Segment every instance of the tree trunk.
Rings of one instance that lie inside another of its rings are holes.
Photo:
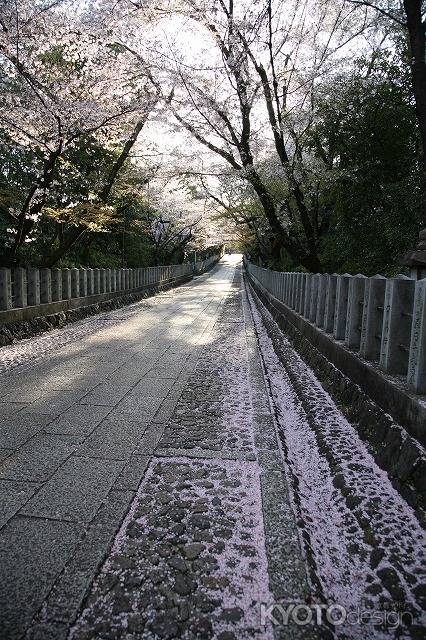
[[[87,230],[87,227],[83,226],[79,226],[73,228],[68,235],[64,237],[64,242],[51,254],[45,260],[42,265],[43,267],[48,268],[52,268],[69,250],[84,234]]]
[[[426,163],[426,62],[425,58],[426,50],[425,35],[426,37],[425,26],[422,20],[421,6],[422,4],[421,0],[404,0],[404,6],[407,20],[407,24],[411,53],[411,66],[412,78],[416,109],[416,113],[419,127],[422,145],[422,157],[423,163]]]
[[[253,169],[250,175],[249,179],[255,191],[258,196],[272,231],[276,239],[278,247],[286,249],[289,254],[295,262],[300,264],[310,271],[315,272],[322,272],[323,269],[317,253],[316,248],[312,243],[308,242],[309,248],[308,253],[303,249],[298,241],[287,234],[283,228],[277,216],[276,212],[275,205],[261,179]]]
[[[144,115],[136,124],[131,134],[124,145],[120,154],[113,164],[105,183],[98,195],[98,201],[106,203],[110,194],[112,188],[122,167],[127,159],[133,146],[136,142],[138,137],[149,115]],[[46,267],[52,267],[59,259],[63,257],[76,242],[80,239],[87,229],[87,227],[80,226],[74,228],[59,248],[46,258],[44,265]],[[124,235],[123,237],[123,254],[124,252]]]
[[[57,160],[61,156],[63,147],[63,142],[61,139],[57,148],[49,154],[44,163],[43,172],[38,181],[32,186],[22,207],[18,220],[18,226],[14,244],[11,250],[11,261],[16,264],[16,258],[19,248],[24,242],[29,232],[34,225],[34,221],[28,219],[27,215],[35,216],[39,215],[46,201],[46,190],[50,185],[53,179],[55,169]],[[38,201],[31,205],[34,196],[38,188],[43,189],[43,195]]]

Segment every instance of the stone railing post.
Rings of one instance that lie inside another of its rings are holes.
[[[412,324],[407,378],[407,382],[410,389],[419,394],[426,394],[426,278],[417,281],[415,285],[413,316]]]
[[[300,275],[299,288],[299,295],[298,299],[297,312],[302,315],[303,315],[304,307],[305,293],[306,283],[306,278],[307,274],[305,273],[301,273]]]
[[[334,322],[336,301],[337,275],[335,274],[327,274],[326,291],[325,301],[324,320],[324,330],[328,333],[333,333],[334,329]]]
[[[310,312],[311,294],[312,282],[314,274],[308,273],[306,277],[305,294],[303,309],[303,316],[308,319],[309,319]]]
[[[71,296],[72,298],[76,298],[80,297],[79,276],[79,269],[75,268],[71,268]]]
[[[79,268],[79,293],[80,297],[86,297],[88,294],[88,287],[87,270],[83,268]]]
[[[273,296],[275,297],[275,273],[274,271],[270,271],[268,275],[269,275],[269,285],[268,289]]]
[[[40,274],[38,269],[34,268],[29,268],[27,272],[27,276],[28,288],[27,293],[28,305],[33,306],[40,304]]]
[[[89,267],[86,271],[87,291],[87,295],[92,296],[90,295],[94,295],[94,270],[90,268]]]
[[[349,283],[352,276],[349,274],[345,274],[337,276],[335,311],[334,326],[333,334],[335,339],[344,340],[345,336],[347,312],[348,298]]]
[[[10,269],[6,268],[0,268],[0,310],[8,310],[12,308],[12,302],[11,279],[11,273]]]
[[[318,290],[317,303],[315,323],[317,327],[322,328],[324,327],[325,317],[326,291],[327,293],[327,275],[319,274],[318,279]]]
[[[283,280],[282,287],[282,300],[286,305],[287,303],[287,286],[288,276],[287,272],[283,272],[282,276]],[[255,274],[257,278],[258,277],[257,272]]]
[[[47,268],[40,269],[40,299],[41,303],[48,303],[52,302],[52,293],[51,274],[51,270]]]
[[[100,288],[101,284],[100,277],[100,269],[96,268],[94,270],[93,268],[94,288],[94,294],[96,295],[100,293]]]
[[[293,287],[294,291],[293,292],[292,309],[297,312],[299,297],[299,289],[300,273],[294,273],[293,283]]]
[[[290,308],[293,309],[294,303],[294,299],[295,289],[294,285],[295,279],[295,273],[291,272],[289,274],[289,284],[288,299],[288,303],[287,303]]]
[[[101,270],[100,268],[100,293],[105,293],[106,291],[106,271],[103,267]]]
[[[26,307],[28,303],[27,298],[27,274],[25,268],[19,267],[14,269],[14,306],[21,308]]]
[[[315,323],[317,310],[317,306],[319,286],[319,282],[320,274],[313,274],[311,282],[310,301],[309,314],[308,318],[310,322]]]
[[[274,272],[274,297],[278,299],[279,295],[279,274],[278,272]]]
[[[72,297],[71,292],[71,274],[70,269],[66,268],[61,270],[62,272],[62,299],[67,300],[71,298]]]
[[[62,301],[62,273],[61,269],[55,268],[52,271],[52,301]]]
[[[117,289],[117,269],[113,268],[115,269],[111,269],[111,292],[115,292]]]
[[[380,354],[380,367],[388,373],[407,374],[408,368],[408,359],[414,299],[415,281],[405,276],[386,279],[383,325]]]
[[[386,279],[382,275],[377,275],[366,279],[365,285],[363,311],[359,352],[361,356],[372,361],[380,359],[380,349],[382,333]]]
[[[281,272],[280,271],[279,278],[279,299],[282,303],[284,300],[284,281],[285,283],[284,276],[285,274]]]
[[[293,310],[297,312],[298,306],[299,306],[300,288],[300,278],[301,274],[297,272],[297,273],[294,274],[294,289],[293,306]]]
[[[111,269],[106,269],[106,291],[107,293],[111,292]]]
[[[348,302],[346,323],[345,332],[345,344],[350,348],[355,349],[359,349],[360,345],[362,320],[363,315],[364,293],[367,278],[361,274],[357,274],[350,279],[348,290]]]

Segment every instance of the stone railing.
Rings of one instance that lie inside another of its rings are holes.
[[[266,291],[297,314],[365,360],[369,361],[385,373],[404,376],[409,390],[417,394],[426,394],[426,279],[417,280],[401,275],[391,278],[381,276],[367,277],[361,274],[353,275],[320,274],[285,272],[277,272],[262,268],[246,261],[245,265],[248,272]]]
[[[194,273],[199,274],[210,268],[220,259],[221,255],[215,255],[206,260],[195,263],[127,269],[120,268],[108,269],[74,268],[56,269],[18,268],[12,269],[0,268],[0,325],[28,320],[32,318],[92,304],[144,290],[178,283],[191,278]]]
[[[194,265],[194,274],[199,275],[209,270],[210,269],[218,262],[219,256],[215,255],[213,255],[206,259],[207,260],[197,261]]]
[[[21,308],[76,298],[82,298],[100,294],[115,292],[127,293],[137,289],[161,284],[192,273],[192,266],[188,264],[131,269],[88,269],[84,268],[56,269],[17,268],[12,270],[5,268],[0,269],[0,310],[9,310],[13,308]]]

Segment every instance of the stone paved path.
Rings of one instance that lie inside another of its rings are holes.
[[[317,451],[313,436],[305,441],[299,401],[275,358],[260,316],[242,285],[241,271],[234,258],[227,258],[212,272],[187,285],[145,301],[0,350],[0,496],[0,638],[38,640],[147,639],[172,638],[229,640],[328,637],[395,637],[389,630],[323,626],[273,626],[267,616],[262,620],[261,606],[280,602],[305,604],[335,602],[349,606],[360,601],[371,584],[388,596],[390,577],[369,579],[370,559],[358,538],[365,535],[347,504],[340,505],[332,477],[322,470],[328,458]],[[403,509],[396,494],[383,484],[393,502],[392,519],[407,518],[401,541],[402,555],[392,547],[393,561],[408,563],[407,552],[418,558],[425,544],[411,514]],[[416,610],[417,562],[412,562],[403,576]],[[294,353],[287,359],[302,378],[306,374]],[[350,542],[355,546],[352,565],[346,558]],[[401,637],[422,637],[414,635],[398,628]],[[303,461],[307,451],[316,468]],[[351,583],[358,599],[349,597]],[[356,463],[363,465],[361,448]],[[370,476],[363,486],[370,492]],[[374,522],[379,531],[386,523]]]

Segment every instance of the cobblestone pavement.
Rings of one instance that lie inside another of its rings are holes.
[[[419,637],[420,569],[424,540],[412,514],[356,439],[348,424],[345,433],[360,469],[368,465],[353,493],[349,464],[342,464],[346,452],[342,438],[335,454],[341,466],[316,444],[315,430],[305,421],[301,402],[277,357],[264,325],[272,320],[259,312],[242,284],[240,266],[228,257],[210,273],[182,287],[127,307],[0,350],[0,491],[3,498],[0,509],[0,638],[33,640],[152,639],[171,638],[231,640],[341,636],[358,638]],[[413,632],[400,625],[394,630],[356,625],[274,625],[271,618],[283,623],[283,609],[267,609],[276,602],[299,604],[307,615],[308,605],[337,604],[352,610],[365,600],[375,607],[401,599],[417,617]],[[307,376],[316,400],[323,402],[332,417],[335,437],[341,415],[293,353],[288,353],[288,362],[302,379]],[[392,523],[371,515],[371,527],[362,527],[361,516],[352,510],[365,498],[383,498],[380,507]],[[356,499],[351,509],[340,495],[347,483]],[[333,484],[339,472],[346,482]],[[381,488],[372,495],[373,482]]]

